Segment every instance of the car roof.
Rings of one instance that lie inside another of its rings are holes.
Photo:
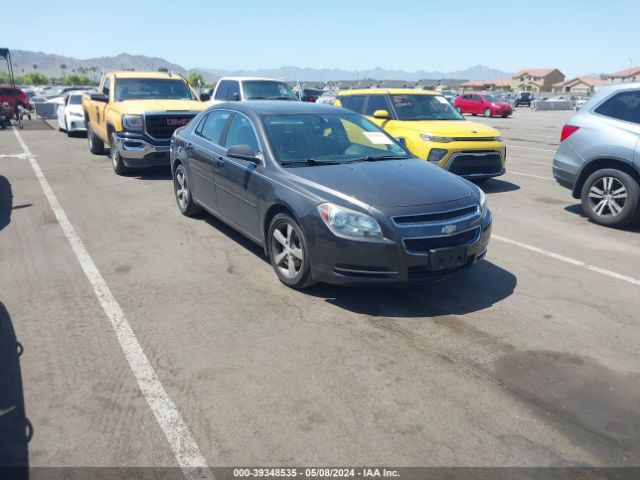
[[[220,81],[223,80],[248,81],[275,81],[283,83],[286,83],[282,80],[276,79],[275,78],[263,77],[252,77],[246,76],[248,77],[236,76],[227,76],[229,77],[224,77],[220,78]]]
[[[440,95],[440,93],[435,91],[429,90],[419,90],[408,88],[374,88],[370,89],[362,89],[344,90],[339,92],[339,95],[343,96],[347,95],[387,94],[406,94],[429,95]]]
[[[621,83],[615,83],[599,86],[598,86],[596,90],[598,93],[605,92],[609,93],[620,90],[625,90],[640,89],[640,82],[625,82]]]
[[[156,72],[134,71],[116,71],[107,73],[113,73],[116,78],[147,78],[166,79],[164,78],[173,79],[183,79],[183,77],[177,74],[172,74],[168,72]]]
[[[256,101],[236,102],[227,102],[216,105],[211,109],[228,108],[247,113],[252,112],[261,115],[288,114],[302,114],[315,113],[319,114],[338,113],[344,113],[353,114],[354,112],[343,108],[331,105],[297,101],[269,100],[254,100]]]

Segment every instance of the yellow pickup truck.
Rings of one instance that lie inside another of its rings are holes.
[[[115,173],[123,175],[131,168],[136,168],[169,165],[169,152],[171,136],[176,129],[186,124],[197,114],[208,107],[207,98],[200,98],[182,76],[169,73],[127,71],[104,73],[97,93],[86,93],[83,98],[83,110],[86,123],[89,148],[92,154],[102,154],[107,144]]]

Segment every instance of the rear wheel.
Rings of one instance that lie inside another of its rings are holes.
[[[201,208],[194,202],[190,188],[190,184],[184,166],[181,164],[176,167],[173,177],[174,191],[178,206],[182,214],[186,216],[193,216],[201,212]]]
[[[89,149],[92,154],[99,155],[104,153],[104,142],[98,138],[92,129],[91,123],[87,121],[87,134]]]
[[[491,117],[491,110],[488,108],[487,107],[484,111],[484,116],[487,117]]]
[[[584,212],[592,221],[601,225],[612,227],[621,227],[638,219],[639,213],[638,205],[640,197],[640,187],[635,179],[625,172],[613,169],[602,169],[591,174],[584,183],[581,194],[582,206]]]
[[[116,147],[116,133],[112,131],[110,138],[110,156],[114,172],[119,175],[124,175],[128,172],[128,168],[124,164],[123,160]]]
[[[303,231],[294,219],[288,213],[282,213],[275,216],[271,222],[267,239],[270,261],[280,281],[291,288],[300,289],[310,286],[313,282],[309,262],[305,237]]]

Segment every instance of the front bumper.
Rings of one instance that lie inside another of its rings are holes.
[[[310,262],[313,279],[322,282],[336,284],[374,284],[383,285],[433,282],[468,269],[479,262],[486,255],[492,227],[492,215],[488,210],[480,222],[476,221],[469,230],[477,230],[477,234],[473,240],[461,246],[442,248],[422,253],[412,253],[406,249],[404,240],[410,239],[412,234],[406,233],[410,236],[382,242],[363,242],[339,238],[330,233],[319,217],[310,219],[311,225],[307,226],[313,234],[309,241]],[[464,253],[461,265],[451,268],[443,268],[438,266],[435,260],[438,255],[453,252],[460,254],[461,248]]]
[[[84,132],[87,130],[84,118],[80,117],[73,117],[69,116],[67,119],[67,126],[69,132]]]
[[[170,139],[164,140],[156,140],[141,133],[123,132],[119,132],[116,137],[116,147],[126,167],[134,168],[164,166],[168,166],[170,163],[169,153],[170,149]]]

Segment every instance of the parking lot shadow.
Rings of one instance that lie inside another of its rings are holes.
[[[130,177],[139,180],[162,180],[166,181],[168,180],[172,180],[172,176],[171,171],[169,167],[152,167],[154,168],[136,169],[131,171]]]
[[[355,313],[381,317],[428,317],[465,314],[485,309],[505,299],[513,293],[517,284],[517,279],[513,274],[490,262],[485,260],[469,270],[443,280],[429,284],[392,287],[347,287],[321,284],[304,291],[307,293],[322,298],[327,302]]]
[[[518,185],[508,181],[496,178],[477,184],[485,193],[489,194],[510,192],[519,190],[521,187]]]
[[[23,347],[17,340],[10,316],[3,303],[0,301],[0,477],[5,478],[27,479],[28,475],[28,445],[33,433],[31,425],[25,414],[25,410],[19,357],[23,354]],[[3,476],[3,469],[11,468],[11,477]]]
[[[11,185],[7,178],[0,175],[0,231],[6,227],[10,222],[13,205],[13,198]]]
[[[568,206],[564,208],[565,211],[581,217],[588,221],[588,217],[583,212],[581,204],[574,204]],[[635,232],[640,233],[640,222],[636,222],[621,228],[616,228],[624,231]],[[601,228],[607,228],[606,226]]]
[[[229,226],[209,213],[203,212],[203,213],[194,218],[204,221],[224,235],[261,259],[266,263],[270,265],[269,261],[265,254],[264,249],[249,239],[245,236]]]

